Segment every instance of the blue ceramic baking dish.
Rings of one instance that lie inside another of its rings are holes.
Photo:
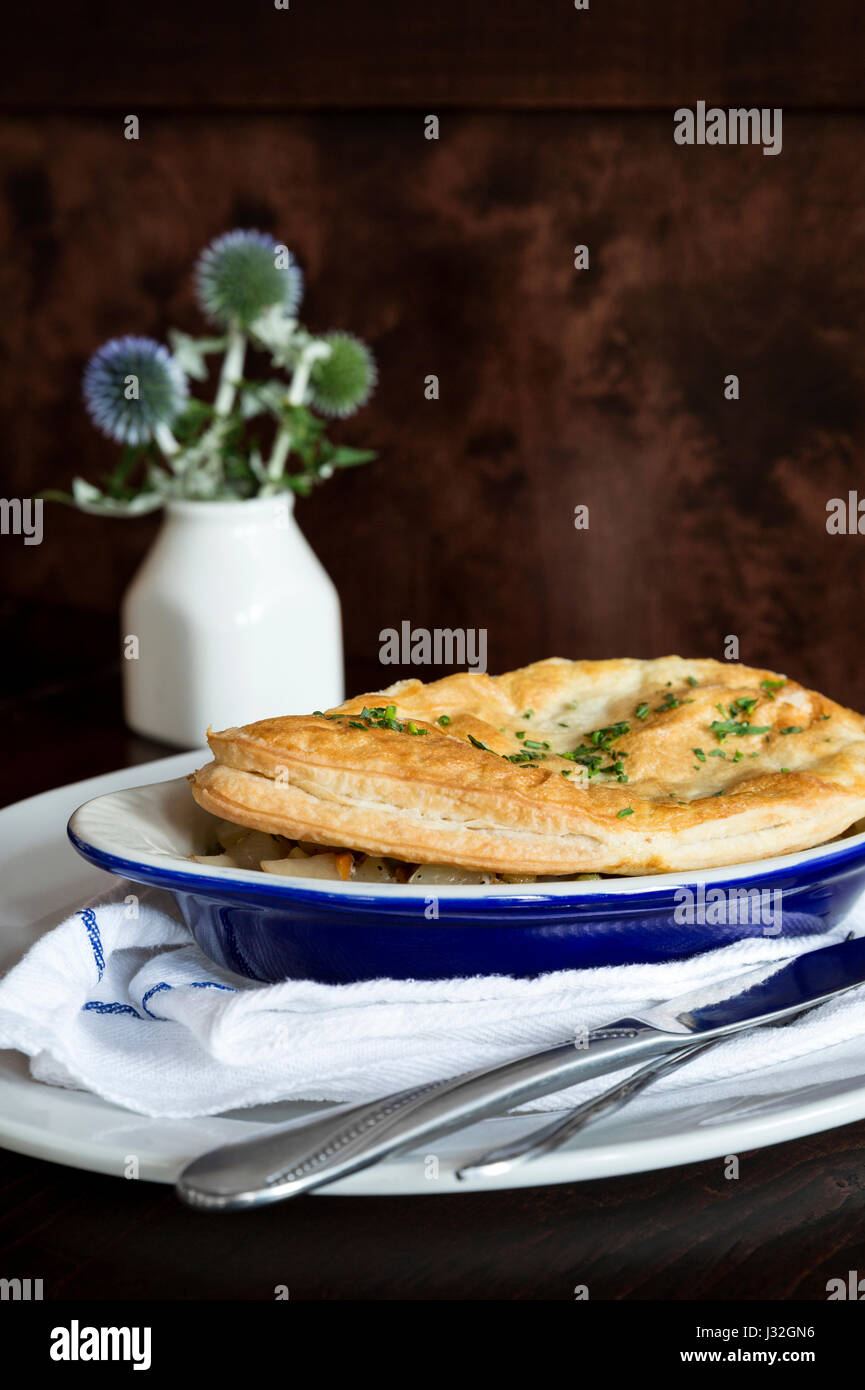
[[[796,854],[719,869],[640,877],[521,885],[445,886],[316,882],[191,862],[190,854],[208,852],[215,821],[193,801],[185,778],[101,796],[79,808],[69,821],[69,838],[84,858],[115,875],[171,890],[202,951],[223,967],[254,980],[310,979],[331,984],[382,978],[426,980],[494,973],[525,978],[550,971],[681,958],[755,935],[797,937],[835,928],[865,886],[865,834],[859,833]]]

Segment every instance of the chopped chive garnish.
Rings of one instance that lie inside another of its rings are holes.
[[[643,702],[637,706],[634,712],[635,716],[643,720],[646,718],[649,712],[649,705],[645,702]]]
[[[417,735],[425,735],[429,730],[418,728],[413,721],[404,722],[396,718],[396,705],[391,705],[386,707],[377,707],[369,708],[364,706],[358,717],[348,720],[349,727],[363,730],[378,728],[399,732],[407,732]],[[329,719],[340,719],[344,716],[326,715]],[[447,716],[442,716],[438,722],[450,722]]]
[[[623,818],[633,814],[633,809],[630,807],[626,807],[617,813],[617,818]]]
[[[492,751],[488,746],[469,733],[468,738],[471,744],[478,749],[485,751]]]
[[[715,720],[710,723],[710,729],[716,736],[721,743],[728,734],[740,736],[769,734],[769,726],[752,726],[745,720],[728,719],[723,721]]]
[[[767,678],[760,681],[761,687],[770,699],[774,700],[775,696],[774,691],[781,689],[787,683],[786,678],[776,680],[772,680]]]
[[[689,675],[686,679],[689,686],[694,687],[698,687],[699,683],[695,677]]]
[[[588,736],[592,743],[605,751],[609,751],[612,743],[627,734],[630,730],[630,725],[625,720],[616,724],[608,726],[592,731]]]
[[[788,726],[780,731],[782,735],[794,734],[804,732],[801,726]]]
[[[444,715],[439,716],[436,722],[442,726],[446,726],[450,724],[451,718],[446,714],[442,714]]]
[[[695,755],[702,764],[706,761],[706,755],[704,751],[700,748],[693,748],[692,750]]]
[[[602,754],[593,749],[582,747],[575,750],[558,755],[564,758],[578,763],[587,768],[588,777],[595,775],[600,768],[603,760]]]

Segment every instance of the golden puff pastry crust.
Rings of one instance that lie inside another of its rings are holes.
[[[635,875],[742,863],[811,847],[841,834],[865,813],[865,719],[775,672],[707,659],[572,661],[554,658],[497,677],[463,672],[429,684],[409,679],[322,713],[275,718],[207,735],[215,759],[191,777],[192,792],[199,805],[223,818],[271,833],[421,863],[443,863],[504,873],[559,875],[587,872]]]

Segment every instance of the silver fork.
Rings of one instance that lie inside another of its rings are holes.
[[[713,1038],[708,1042],[702,1042],[642,1066],[623,1081],[568,1112],[565,1119],[556,1119],[522,1138],[489,1150],[455,1171],[457,1177],[491,1177],[546,1154],[550,1154],[603,1115],[612,1115],[652,1083],[720,1042],[727,1042],[726,1038]]]
[[[694,1057],[727,1039],[715,1038],[653,1061],[638,1069],[622,1082],[569,1111],[565,1119],[558,1119],[533,1131],[529,1136],[489,1150],[456,1170],[456,1177],[462,1180],[469,1176],[494,1176],[560,1148],[576,1134],[596,1120],[621,1108],[655,1080],[673,1071]]]
[[[525,1138],[488,1150],[456,1171],[456,1177],[461,1180],[473,1175],[488,1176],[498,1175],[516,1166],[558,1149],[574,1136],[596,1120],[619,1110],[654,1081],[670,1073],[700,1054],[729,1039],[721,1035],[657,1058],[639,1068],[623,1081],[569,1111],[564,1119],[557,1119],[533,1131]],[[783,1028],[807,1015],[817,1006],[810,1006],[795,1018],[770,1021],[759,1026],[768,1029]]]

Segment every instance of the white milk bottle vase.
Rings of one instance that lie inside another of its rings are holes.
[[[173,501],[168,503],[161,531],[124,596],[122,619],[125,719],[135,732],[178,746],[200,747],[208,728],[221,729],[268,717],[328,708],[344,699],[340,607],[335,587],[300,531],[293,515],[293,494],[236,501]]]

